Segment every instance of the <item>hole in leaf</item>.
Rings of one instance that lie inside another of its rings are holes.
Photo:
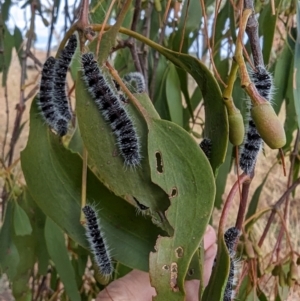
[[[156,158],[157,166],[156,166],[158,173],[163,173],[163,166],[162,157],[160,152],[156,152],[155,154]]]
[[[176,187],[173,187],[171,193],[170,197],[172,198],[177,196],[178,192]]]
[[[188,276],[192,276],[195,272],[196,271],[192,268],[188,270]]]
[[[164,269],[162,270],[169,271],[170,267],[168,265],[165,265],[161,268]]]
[[[150,208],[146,206],[141,203],[134,197],[133,198],[135,201],[139,209],[143,211],[144,210],[146,210]]]
[[[177,249],[176,247],[175,254],[176,252],[176,257],[179,258],[183,257],[183,255],[184,251],[182,247],[178,247]]]

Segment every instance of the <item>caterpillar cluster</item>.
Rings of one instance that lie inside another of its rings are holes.
[[[86,233],[91,250],[94,256],[95,261],[102,275],[106,277],[110,277],[113,271],[113,267],[110,255],[104,238],[102,234],[100,229],[100,225],[95,211],[90,205],[86,205],[82,210],[85,216],[86,220]]]
[[[68,123],[71,119],[72,116],[65,88],[67,71],[77,46],[77,39],[75,35],[72,35],[67,44],[60,54],[59,58],[56,60],[51,56],[47,59],[43,67],[42,72],[39,95],[37,101],[42,115],[47,125],[55,131],[60,136],[66,135],[68,128]]]
[[[224,293],[223,301],[231,301],[234,297],[234,288],[236,280],[237,267],[236,265],[237,261],[235,257],[235,246],[240,235],[240,231],[235,227],[231,227],[226,231],[224,235],[224,239],[226,246],[227,247],[230,259],[230,269]]]
[[[211,139],[207,138],[204,138],[199,145],[202,150],[208,159],[210,159],[212,146],[212,142]]]
[[[240,152],[240,156],[239,163],[241,168],[245,173],[249,175],[253,172],[258,155],[262,147],[263,140],[262,139],[258,132],[254,122],[249,115],[248,127],[246,131],[244,142]],[[250,77],[257,90],[260,95],[270,102],[272,97],[274,88],[272,75],[268,72],[264,66],[258,66],[256,72],[253,71],[249,72]]]
[[[83,80],[88,88],[88,90],[102,115],[110,126],[116,138],[118,148],[126,166],[135,167],[140,165],[141,159],[139,138],[137,134],[131,118],[122,105],[120,98],[115,88],[110,86],[104,75],[98,66],[97,62],[94,59],[93,53],[87,53],[82,55]]]

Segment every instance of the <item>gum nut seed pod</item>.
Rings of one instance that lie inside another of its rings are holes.
[[[296,281],[291,278],[291,275],[290,270],[287,275],[287,284],[289,288],[290,286],[290,288],[294,286],[295,282]]]
[[[275,266],[275,264],[273,263],[271,264],[265,269],[265,273],[268,274],[272,272]]]
[[[162,8],[160,0],[154,0],[154,5],[157,12],[161,12],[162,10]]]
[[[279,119],[271,105],[268,103],[264,103],[253,107],[251,110],[251,114],[258,131],[264,141],[270,148],[274,149],[278,149],[283,147],[286,143],[286,137],[284,129]]]
[[[228,117],[229,125],[229,139],[232,144],[236,146],[240,145],[244,142],[243,141],[245,134],[245,130],[243,120],[243,118],[240,112],[236,112],[238,113],[231,114],[230,113]]]
[[[279,284],[282,288],[283,287],[287,285],[287,281],[286,276],[283,270],[284,269],[281,269],[279,275]]]
[[[252,259],[255,258],[255,254],[252,244],[248,239],[245,243],[245,246],[246,254],[249,256],[247,257]]]
[[[277,265],[276,265],[272,271],[272,275],[274,276],[278,276],[280,274],[281,266]]]
[[[293,261],[291,261],[290,266],[290,271],[291,279],[297,281],[298,279],[298,269],[296,263]]]
[[[257,254],[260,258],[263,257],[263,253],[260,247],[255,243],[254,242],[253,247],[254,249]]]

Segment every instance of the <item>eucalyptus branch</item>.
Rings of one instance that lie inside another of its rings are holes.
[[[259,40],[258,29],[258,22],[255,16],[253,4],[253,0],[244,0],[244,9],[250,9],[252,12],[250,16],[249,17],[246,28],[246,32],[249,38],[250,45],[252,53],[254,63],[255,67],[259,66],[260,65],[264,65],[264,63],[261,49]]]
[[[299,143],[300,139],[300,133],[299,129],[298,129],[294,145],[293,150],[291,154],[290,159],[291,163],[289,173],[287,184],[287,187],[289,187],[291,183],[293,175],[294,170],[295,160],[298,154]],[[285,228],[282,226],[279,233],[278,238],[277,249],[276,247],[277,259],[279,256],[279,254],[282,240]],[[285,201],[284,216],[284,220],[286,224],[287,220],[287,216],[289,211],[289,203],[290,205],[289,199],[289,195],[288,195]]]
[[[249,176],[247,174],[243,173],[236,182],[235,182],[230,191],[224,205],[220,219],[219,226],[218,236],[223,236],[224,232],[225,224],[226,223],[229,212],[229,210],[233,202],[233,200],[239,188],[239,184],[241,184],[245,182],[250,180]]]
[[[54,27],[54,23],[56,22],[58,14],[59,6],[56,7],[55,2],[53,4],[53,8],[51,12],[51,21],[50,32],[48,42],[47,49],[47,53],[46,57],[48,58],[50,54],[51,44],[53,35]]]
[[[300,176],[285,192],[280,198],[273,206],[273,208],[270,216],[269,217],[267,224],[261,237],[259,241],[258,246],[261,247],[264,241],[272,223],[274,219],[276,212],[282,204],[286,199],[289,194],[300,184]]]
[[[242,188],[242,195],[239,207],[239,209],[235,226],[240,230],[242,229],[243,221],[244,223],[245,214],[247,207],[247,203],[252,177],[251,180],[247,181],[244,182]]]

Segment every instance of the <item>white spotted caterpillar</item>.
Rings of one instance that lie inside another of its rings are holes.
[[[108,83],[94,58],[93,53],[87,53],[82,55],[83,80],[87,86],[89,91],[99,110],[104,118],[109,124],[116,138],[118,147],[121,155],[123,158],[126,166],[135,167],[140,165],[141,160],[139,139],[138,137],[132,121],[129,115],[124,108],[120,100],[119,96],[115,91]]]
[[[81,209],[85,215],[86,221],[86,233],[89,243],[91,249],[94,256],[95,261],[100,271],[103,276],[110,277],[113,271],[113,267],[109,252],[107,248],[105,240],[101,232],[100,227],[95,210],[91,206],[87,205]]]

